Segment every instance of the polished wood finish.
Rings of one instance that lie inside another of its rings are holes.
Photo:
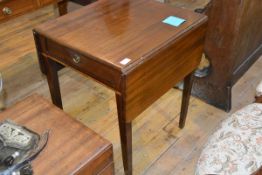
[[[189,108],[186,125],[182,130],[178,128],[179,117],[182,94],[180,90],[172,88],[138,117],[132,122],[133,144],[133,173],[139,175],[154,175],[159,174],[164,175],[168,174],[177,175],[194,175],[196,165],[203,146],[207,141],[209,135],[213,133],[215,128],[219,125],[221,120],[225,119],[228,115],[223,111],[193,97],[190,98]],[[38,24],[57,17],[57,13],[54,11],[52,6],[48,6],[10,21],[0,24],[0,53],[1,57],[0,68],[4,79],[5,99],[2,99],[0,94],[0,101],[4,100],[7,106],[11,106],[19,100],[23,99],[31,94],[36,93],[40,94],[50,101],[51,99],[46,78],[41,74],[38,66],[37,59],[32,31],[32,28]],[[119,130],[116,105],[114,92],[107,88],[84,76],[69,68],[59,71],[59,76],[64,109],[66,113],[84,124],[108,140],[113,143],[115,170],[115,175],[123,175],[124,173],[122,162],[121,147],[119,136]],[[254,100],[254,92],[255,88],[261,80],[262,74],[262,57],[261,57],[242,78],[236,84],[233,88],[233,107],[232,112],[238,110],[244,106],[251,104]],[[69,2],[69,12],[79,7]]]
[[[189,11],[172,7],[153,1],[140,0],[132,1],[126,0],[122,1],[113,0],[109,1],[98,1],[75,12],[43,24],[35,28],[34,33],[40,60],[44,58],[45,62],[44,64],[54,105],[61,101],[60,94],[56,94],[59,90],[56,67],[52,66],[54,61],[60,64],[68,66],[90,77],[114,90],[116,94],[117,105],[124,166],[126,174],[132,174],[132,137],[131,122],[148,107],[181,80],[193,71],[198,66],[203,50],[203,44],[207,18],[202,15],[193,13]],[[187,20],[184,24],[177,28],[163,23],[162,20],[171,15],[178,16]],[[182,108],[182,117],[185,118],[188,103],[183,103]],[[131,59],[127,65],[119,63],[126,58]],[[184,98],[189,98],[190,93],[185,93]]]
[[[67,0],[0,0],[0,22],[5,21],[6,21],[15,17],[29,12],[33,10],[35,10],[47,5],[57,3],[59,12],[62,15],[67,13]],[[10,13],[5,12],[4,8],[5,9],[9,9],[10,11]]]
[[[36,159],[32,161],[34,174],[43,175],[73,174],[82,175],[92,175],[105,174],[110,175],[114,174],[112,144],[82,124],[78,122],[53,105],[48,102],[38,95],[32,95],[14,106],[1,113],[0,114],[0,120],[10,119],[17,123],[25,126],[40,134],[47,130],[50,130],[50,132],[47,146],[45,148]]]
[[[47,38],[47,42],[52,42],[52,47],[55,43],[63,49],[69,49],[69,51],[64,51],[71,59],[74,54],[82,55],[119,71],[119,73],[127,73],[129,69],[134,69],[144,62],[151,58],[156,51],[154,49],[161,51],[161,47],[168,47],[176,42],[173,41],[185,35],[206,21],[202,15],[193,13],[182,9],[170,7],[166,5],[152,1],[146,2],[143,0],[130,1],[126,0],[122,1],[99,1],[82,8],[75,13],[45,23],[35,28],[39,34],[43,35]],[[162,20],[171,15],[175,15],[187,19],[187,22],[177,28],[162,23]],[[131,60],[127,65],[123,65],[119,62],[125,58],[130,58]],[[150,13],[154,10],[160,12],[156,14]],[[96,30],[91,30],[92,26],[96,26]],[[52,49],[49,43],[46,49]],[[58,58],[63,62],[65,58]],[[155,30],[150,30],[151,26]],[[192,26],[192,29],[187,29]],[[135,40],[130,42],[133,38]],[[86,60],[84,58],[80,60]],[[148,16],[149,14],[153,16]]]

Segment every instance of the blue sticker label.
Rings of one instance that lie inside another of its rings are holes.
[[[177,27],[178,27],[187,20],[174,16],[170,16],[168,17],[161,22]]]

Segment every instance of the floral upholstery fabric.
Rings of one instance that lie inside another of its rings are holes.
[[[256,103],[249,105],[233,114],[232,116],[227,119],[223,121],[219,129],[210,137],[208,142],[203,150],[197,165],[196,171],[196,175],[212,174],[227,175],[247,175],[251,174],[261,167],[262,163],[262,104]]]
[[[262,80],[258,86],[257,85],[256,92],[256,96],[262,96]]]

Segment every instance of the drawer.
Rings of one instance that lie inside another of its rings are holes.
[[[100,82],[119,92],[120,92],[121,71],[103,63],[99,62],[94,58],[85,56],[82,54],[75,51],[50,40],[46,40],[46,48],[44,49],[48,56],[60,63],[69,67],[71,67],[93,78],[99,82]]]
[[[36,0],[0,0],[0,20],[3,20],[8,19],[14,16],[16,16],[20,14],[22,14],[31,10],[32,10],[37,7],[37,5]]]

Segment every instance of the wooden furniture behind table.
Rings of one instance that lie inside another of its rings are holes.
[[[31,11],[53,3],[57,3],[60,15],[67,13],[67,0],[0,0],[0,22],[2,22]]]
[[[80,175],[110,175],[114,174],[113,153],[112,144],[79,122],[75,120],[53,105],[38,95],[32,95],[14,106],[0,113],[0,120],[10,119],[15,122],[28,128],[40,134],[47,130],[50,130],[49,138],[47,145],[41,153],[32,162],[34,174],[39,175],[67,175],[71,174]]]
[[[238,80],[248,69],[262,54],[262,0],[210,0],[206,10],[206,14],[209,19],[209,21],[205,43],[205,53],[211,63],[211,74],[204,78],[196,78],[193,88],[193,94],[199,97],[209,103],[227,111],[231,110],[231,91],[233,86]],[[193,2],[186,0],[168,0],[174,5],[178,5],[185,8],[193,9],[193,3],[195,3],[196,8],[200,8],[199,4],[205,4],[207,0],[198,0]]]
[[[204,37],[207,19],[204,15],[193,13],[189,11],[169,6],[155,1],[139,0],[124,0],[124,1],[112,0],[108,1],[102,0],[80,9],[74,12],[43,24],[35,28],[34,33],[37,49],[42,71],[46,72],[53,103],[62,109],[62,103],[57,72],[61,68],[61,64],[68,66],[92,78],[115,91],[116,97],[124,167],[126,174],[132,174],[132,130],[131,123],[138,115],[181,80],[185,79],[185,87],[183,95],[179,127],[184,128],[192,84],[192,74],[199,64],[203,49]],[[173,15],[188,20],[180,26],[176,27],[163,23],[162,20]],[[130,62],[122,63],[123,61],[129,59]]]

